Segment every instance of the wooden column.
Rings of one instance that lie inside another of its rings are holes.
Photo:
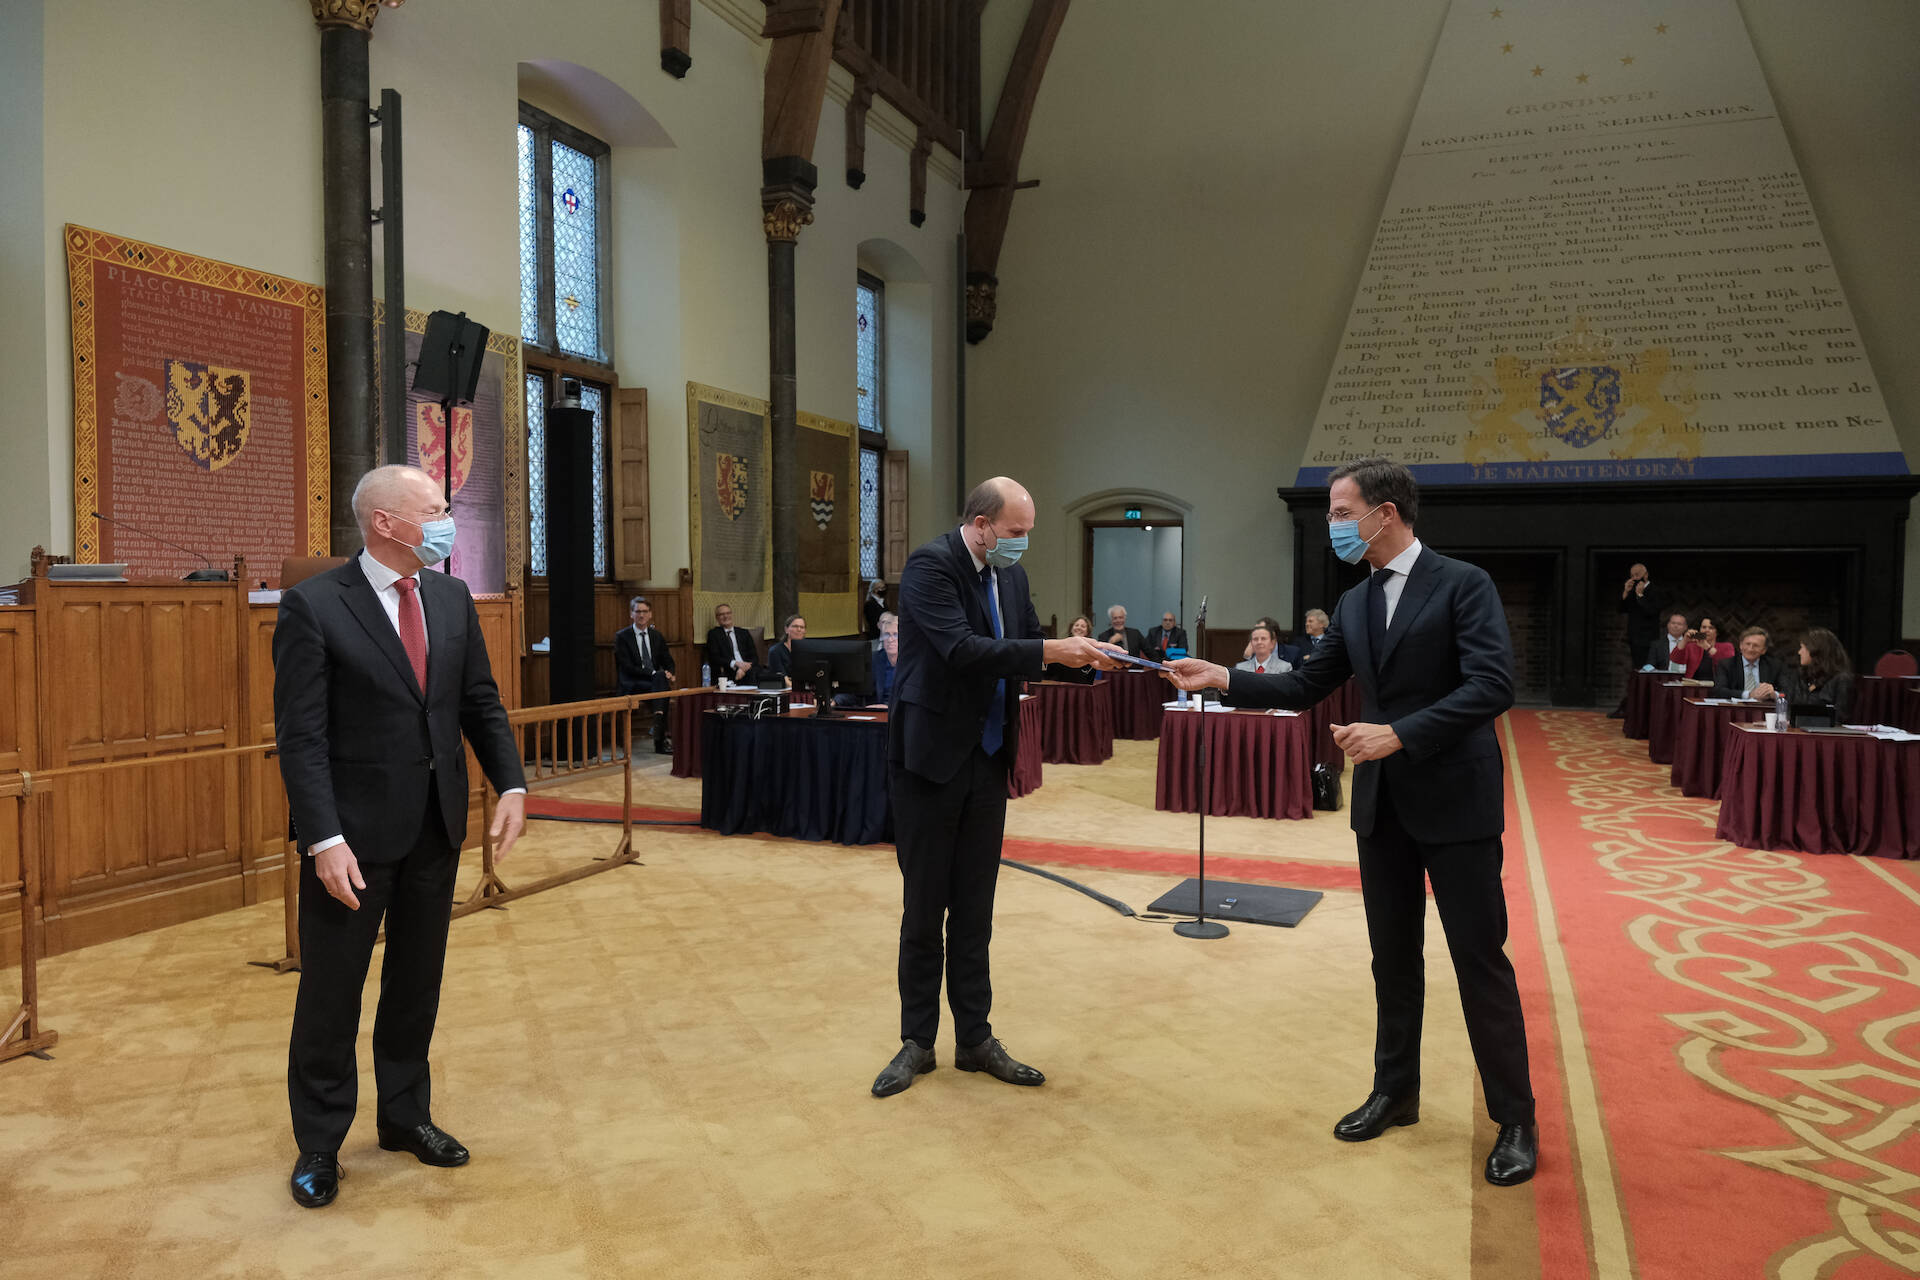
[[[812,222],[817,175],[811,153],[825,94],[841,0],[782,0],[769,9],[765,33],[772,43],[765,76],[763,111],[763,224],[768,244],[770,410],[772,419],[771,497],[774,625],[798,609],[798,520],[804,486],[796,463],[797,393],[795,257],[800,229]]]
[[[684,78],[691,65],[690,49],[691,7],[692,0],[660,0],[662,43],[660,59],[662,69],[677,78]]]
[[[309,0],[321,37],[323,212],[331,493],[330,518],[332,554],[352,554],[361,541],[350,503],[355,484],[377,462],[374,414],[375,380],[372,311],[369,43],[380,0]]]

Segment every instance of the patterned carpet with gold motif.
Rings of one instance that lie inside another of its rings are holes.
[[[1373,1016],[1363,915],[1345,812],[1301,822],[1209,821],[1209,872],[1326,892],[1297,930],[1241,925],[1223,942],[1188,942],[1030,874],[1003,873],[995,922],[995,1027],[1016,1054],[1049,1072],[1046,1087],[1022,1091],[942,1065],[897,1098],[873,1100],[866,1088],[896,1044],[893,969],[900,886],[891,851],[717,836],[680,823],[699,808],[699,785],[648,759],[635,796],[656,823],[637,832],[643,862],[455,922],[435,1054],[435,1117],[475,1150],[471,1166],[437,1171],[375,1147],[365,1032],[361,1117],[341,1154],[349,1175],[330,1209],[303,1212],[287,1198],[286,1033],[295,980],[244,965],[277,950],[277,901],[54,958],[42,967],[44,1017],[62,1033],[54,1060],[0,1064],[0,1273],[43,1276],[996,1277],[1775,1277],[1802,1280],[1920,1275],[1920,865],[1750,852],[1715,841],[1713,804],[1682,798],[1617,725],[1591,713],[1514,712],[1501,727],[1508,760],[1507,887],[1542,1126],[1543,1168],[1527,1187],[1499,1191],[1478,1176],[1491,1139],[1438,926],[1431,926],[1422,1121],[1363,1145],[1334,1142],[1330,1124],[1366,1095]],[[1048,766],[1043,789],[1010,805],[1008,856],[1043,865],[1139,908],[1191,871],[1192,818],[1153,810],[1154,743],[1125,743],[1102,767]],[[510,884],[606,852],[611,827],[540,821],[501,871]],[[605,777],[535,797],[550,812],[590,817],[619,789]]]

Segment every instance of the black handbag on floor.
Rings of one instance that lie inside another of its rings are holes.
[[[1341,776],[1323,763],[1313,765],[1310,774],[1313,799],[1312,806],[1315,810],[1338,811],[1342,806]]]

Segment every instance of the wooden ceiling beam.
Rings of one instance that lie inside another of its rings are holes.
[[[997,264],[1010,215],[1022,153],[1044,71],[1065,16],[1069,0],[1033,0],[980,157],[966,166],[969,196],[965,214],[967,261],[967,341],[977,344],[991,332],[997,311]]]

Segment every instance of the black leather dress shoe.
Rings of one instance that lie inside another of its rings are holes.
[[[450,1135],[429,1121],[410,1128],[402,1128],[380,1124],[377,1131],[378,1143],[383,1150],[409,1152],[424,1164],[439,1167],[458,1167],[467,1164],[470,1158],[468,1150]]]
[[[1038,1070],[1011,1058],[997,1037],[990,1037],[977,1046],[956,1048],[955,1065],[958,1070],[973,1072],[984,1072],[1007,1083],[1025,1086],[1037,1086],[1044,1083],[1045,1075]]]
[[[932,1049],[923,1048],[913,1041],[904,1041],[901,1048],[874,1081],[871,1091],[875,1097],[885,1097],[902,1092],[910,1087],[917,1075],[931,1072],[937,1063]]]
[[[1343,1141],[1356,1142],[1373,1140],[1392,1127],[1414,1125],[1419,1121],[1419,1100],[1417,1094],[1402,1098],[1395,1098],[1383,1093],[1373,1092],[1361,1107],[1342,1118],[1335,1126],[1334,1135]]]
[[[674,748],[670,738],[663,738],[656,741],[655,746],[655,753],[670,756],[674,754]]]
[[[1489,1183],[1499,1186],[1511,1186],[1526,1182],[1534,1176],[1538,1160],[1537,1126],[1511,1124],[1501,1126],[1498,1137],[1486,1163],[1485,1176]]]
[[[330,1204],[337,1196],[339,1182],[345,1172],[338,1162],[335,1152],[302,1152],[294,1167],[290,1181],[291,1195],[296,1204],[306,1208],[319,1208]]]

